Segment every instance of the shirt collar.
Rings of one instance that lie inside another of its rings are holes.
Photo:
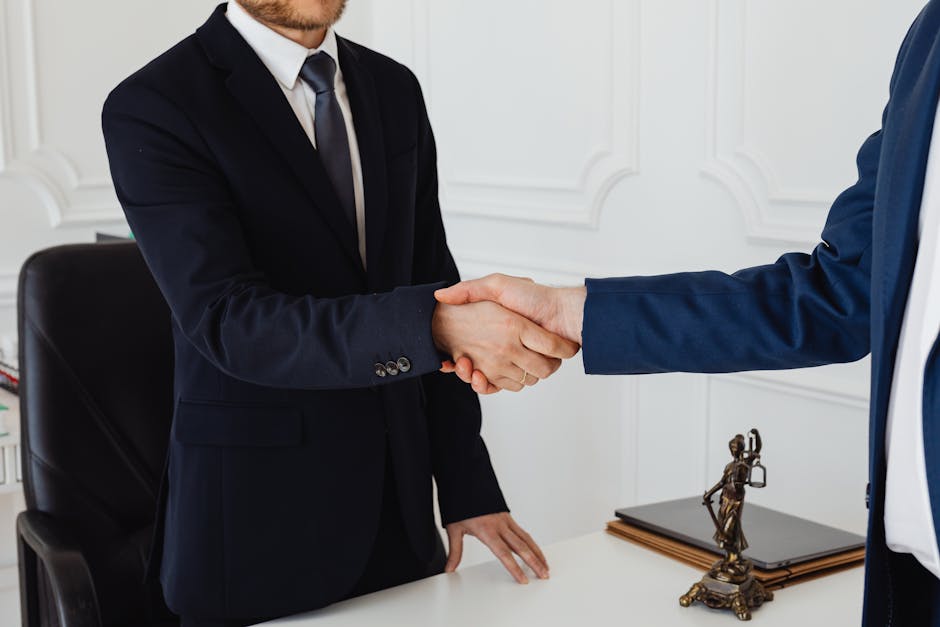
[[[319,48],[309,49],[283,36],[255,19],[249,14],[234,0],[228,0],[226,16],[234,28],[239,32],[277,81],[287,89],[293,89],[295,85],[304,62],[310,56],[322,51],[329,55],[337,64],[337,76],[342,76],[339,66],[337,38],[332,27],[328,28],[325,39]]]

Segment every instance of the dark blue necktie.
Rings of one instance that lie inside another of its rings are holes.
[[[300,76],[316,92],[314,129],[317,150],[343,209],[353,225],[357,226],[352,168],[349,143],[345,122],[334,88],[334,79],[336,71],[336,63],[327,53],[319,52],[307,58],[301,69]]]

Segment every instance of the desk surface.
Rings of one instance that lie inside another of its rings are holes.
[[[490,562],[340,603],[318,611],[273,621],[264,625],[327,627],[360,627],[367,624],[388,627],[460,627],[533,625],[537,627],[610,625],[665,626],[732,626],[739,623],[732,614],[710,610],[698,604],[690,608],[680,608],[677,598],[702,576],[697,570],[601,532],[549,546],[545,551],[552,570],[551,579],[521,586],[513,582],[499,563]],[[753,624],[764,627],[856,626],[860,624],[864,569],[856,568],[775,592],[775,600],[754,612]]]

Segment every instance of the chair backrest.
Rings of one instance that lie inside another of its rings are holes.
[[[162,474],[172,416],[173,347],[169,311],[134,242],[58,246],[37,253],[28,259],[21,270],[18,303],[19,314],[23,475],[27,509],[43,511],[64,523],[77,540],[91,569],[103,625],[146,624],[167,612],[157,586],[144,583],[144,564],[150,544],[157,492]]]

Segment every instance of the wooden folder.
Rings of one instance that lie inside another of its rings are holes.
[[[864,563],[864,548],[859,548],[791,566],[772,570],[763,570],[755,567],[752,574],[771,591],[792,585],[858,566]],[[607,523],[607,532],[615,536],[667,556],[707,572],[719,558],[715,554],[705,550],[631,525],[618,519]]]

